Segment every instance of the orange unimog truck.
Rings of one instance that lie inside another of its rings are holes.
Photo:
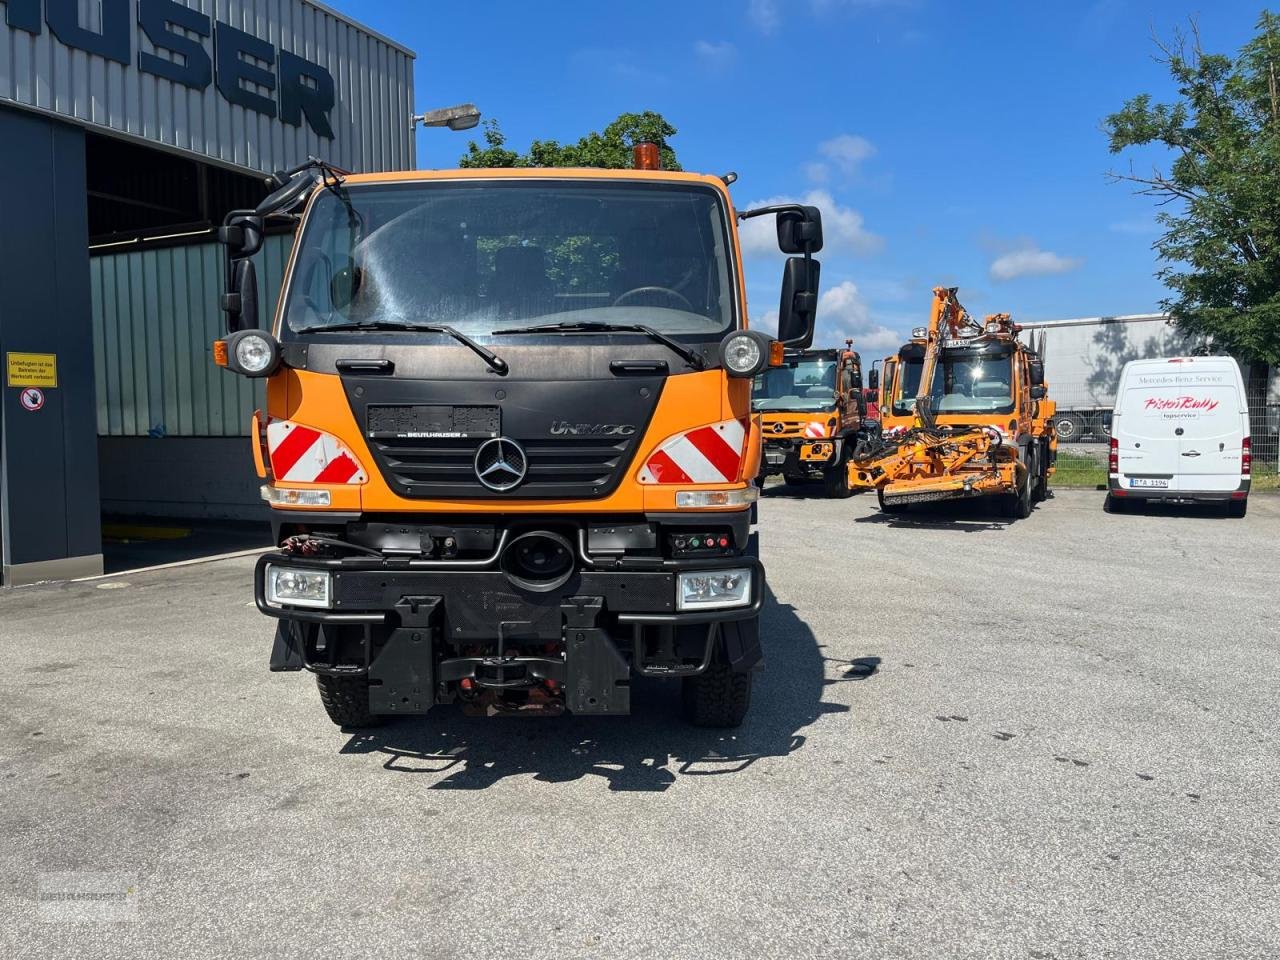
[[[791,484],[821,479],[826,497],[843,498],[852,494],[847,465],[849,456],[868,429],[866,405],[862,390],[861,360],[848,341],[845,349],[791,351],[784,354],[782,364],[766,369],[755,381],[752,397],[752,410],[760,414],[763,439],[762,480],[769,475],[782,475]]]
[[[1035,349],[1019,340],[1020,327],[1006,314],[993,314],[980,323],[973,320],[957,299],[957,288],[935,288],[930,324],[913,332],[912,340],[884,362],[880,374],[882,440],[856,450],[849,466],[851,484],[876,489],[882,510],[896,513],[914,503],[984,496],[998,497],[1008,517],[1029,517],[1033,503],[1046,498],[1056,456],[1056,435],[1052,427],[1056,404],[1048,399],[1042,360]]]
[[[332,721],[359,727],[459,700],[476,713],[627,714],[633,676],[681,679],[687,718],[700,725],[735,726],[743,720],[761,653],[757,629],[765,578],[751,531],[761,435],[750,410],[751,380],[788,347],[803,348],[811,341],[818,289],[821,222],[816,208],[788,204],[735,213],[727,187],[734,178],[658,170],[656,146],[640,145],[635,169],[453,170],[351,175],[316,160],[275,177],[279,188],[255,210],[232,213],[220,233],[228,251],[228,337],[214,344],[215,360],[235,373],[267,380],[265,409],[253,417],[252,452],[279,546],[257,563],[254,590],[259,611],[278,621],[270,669],[312,671]],[[737,220],[774,215],[784,263],[778,342],[748,328]],[[253,255],[269,225],[293,220],[297,232],[274,320],[259,328]]]

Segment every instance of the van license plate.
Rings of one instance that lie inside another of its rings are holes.
[[[1130,478],[1130,487],[1136,487],[1159,488],[1168,488],[1170,480],[1161,478]]]

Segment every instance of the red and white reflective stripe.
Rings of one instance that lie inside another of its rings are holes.
[[[826,425],[822,422],[818,421],[810,421],[805,425],[803,433],[805,438],[821,438],[827,435]]]
[[[358,460],[336,437],[313,428],[287,421],[271,421],[267,427],[267,442],[273,478],[277,481],[346,484],[365,483],[367,477]]]
[[[696,428],[664,441],[648,459],[639,473],[639,483],[646,484],[689,483],[724,483],[737,481],[739,475],[747,433],[744,422],[734,419]]]

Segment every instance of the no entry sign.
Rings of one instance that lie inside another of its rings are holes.
[[[25,388],[21,390],[20,401],[24,409],[34,412],[40,410],[43,406],[45,402],[45,396],[43,391],[38,388]]]

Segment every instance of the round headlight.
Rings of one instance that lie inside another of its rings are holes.
[[[769,342],[767,337],[755,331],[738,331],[725,338],[721,345],[721,362],[725,369],[731,376],[744,377],[754,376],[766,366],[768,359]]]
[[[262,335],[250,335],[240,339],[235,348],[235,354],[238,365],[248,373],[259,373],[265,370],[271,363],[273,356],[273,351],[270,343]]]

